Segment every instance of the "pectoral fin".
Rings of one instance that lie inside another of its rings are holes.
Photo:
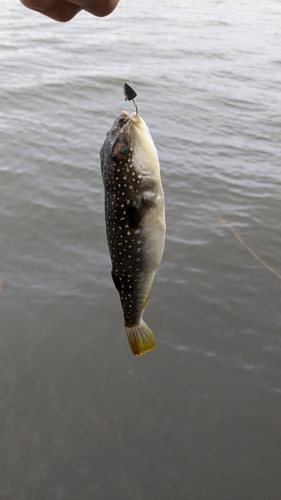
[[[144,213],[139,225],[143,226],[154,221],[155,220],[159,217],[160,217],[163,212],[164,208],[164,196],[160,195],[157,195],[152,199],[148,197],[145,199],[147,199],[146,203],[147,209],[145,213]],[[146,194],[150,194],[149,192]]]
[[[155,192],[150,191],[146,191],[138,198],[131,202],[127,209],[127,216],[129,221],[130,227],[135,228],[139,226],[143,226],[148,223],[158,218],[163,210],[164,201],[164,197],[160,195],[155,194]]]

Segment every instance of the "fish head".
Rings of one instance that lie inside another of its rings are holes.
[[[145,122],[140,115],[134,112],[130,114],[124,110],[114,122],[112,127],[107,133],[104,143],[101,150],[101,159],[110,158],[116,162],[126,163],[129,160],[134,161],[134,159],[142,158],[142,163],[145,157],[158,165],[158,158],[157,151],[147,126]]]
[[[125,111],[120,114],[120,115],[114,122],[110,130],[107,132],[105,140],[101,150],[101,158],[105,156],[108,158],[112,158],[116,161],[123,161],[126,157],[129,151],[130,147],[130,115]]]

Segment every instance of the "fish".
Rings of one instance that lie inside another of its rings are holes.
[[[165,216],[165,198],[161,181],[159,161],[157,151],[147,125],[138,113],[123,111],[108,132],[100,152],[102,177],[104,186],[106,231],[107,239],[112,266],[111,275],[115,286],[119,294],[123,311],[125,328],[130,347],[134,355],[141,355],[153,349],[156,345],[153,332],[143,320],[143,314],[149,298],[156,270],[160,263],[163,255],[166,229]]]

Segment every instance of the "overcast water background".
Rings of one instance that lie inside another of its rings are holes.
[[[82,12],[68,24],[60,24],[24,8],[19,1],[1,0],[0,35],[1,166],[0,175],[0,280],[0,498],[7,500],[250,500],[276,500],[280,498],[281,407],[280,392],[281,280],[258,262],[217,218],[224,218],[259,256],[281,274],[281,96],[281,2],[272,0],[234,1],[162,2],[123,0],[113,15],[101,20]],[[141,116],[146,120],[159,152],[166,203],[167,233],[165,252],[144,317],[154,331],[158,345],[153,352],[135,359],[127,344],[119,298],[111,280],[109,255],[106,242],[99,152],[107,131],[123,108],[133,112],[132,103],[125,103],[107,117],[103,116],[123,98],[123,82],[132,80]]]

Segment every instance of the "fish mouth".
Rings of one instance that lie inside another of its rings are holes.
[[[119,121],[129,121],[129,120],[135,123],[135,124],[139,122],[141,119],[139,114],[134,111],[130,113],[124,110],[119,116],[116,120],[116,122]]]
[[[127,123],[132,121],[135,125],[136,124],[140,121],[140,116],[135,112],[130,113],[130,115],[127,111],[123,111],[119,117],[116,120],[114,124],[115,126],[117,125],[119,129],[124,125],[128,124]]]
[[[114,122],[112,127],[108,133],[109,134],[112,136],[116,136],[124,132],[125,128],[127,128],[128,125],[130,121],[130,115],[125,111],[123,111]]]
[[[118,117],[115,121],[112,127],[108,133],[110,140],[110,142],[125,139],[129,142],[133,132],[133,128],[138,126],[141,120],[140,116],[136,112],[128,113],[127,111],[123,111]]]
[[[131,114],[126,113],[129,115],[130,121],[132,121],[136,126],[140,123],[141,119],[138,113],[134,112],[130,113]]]

